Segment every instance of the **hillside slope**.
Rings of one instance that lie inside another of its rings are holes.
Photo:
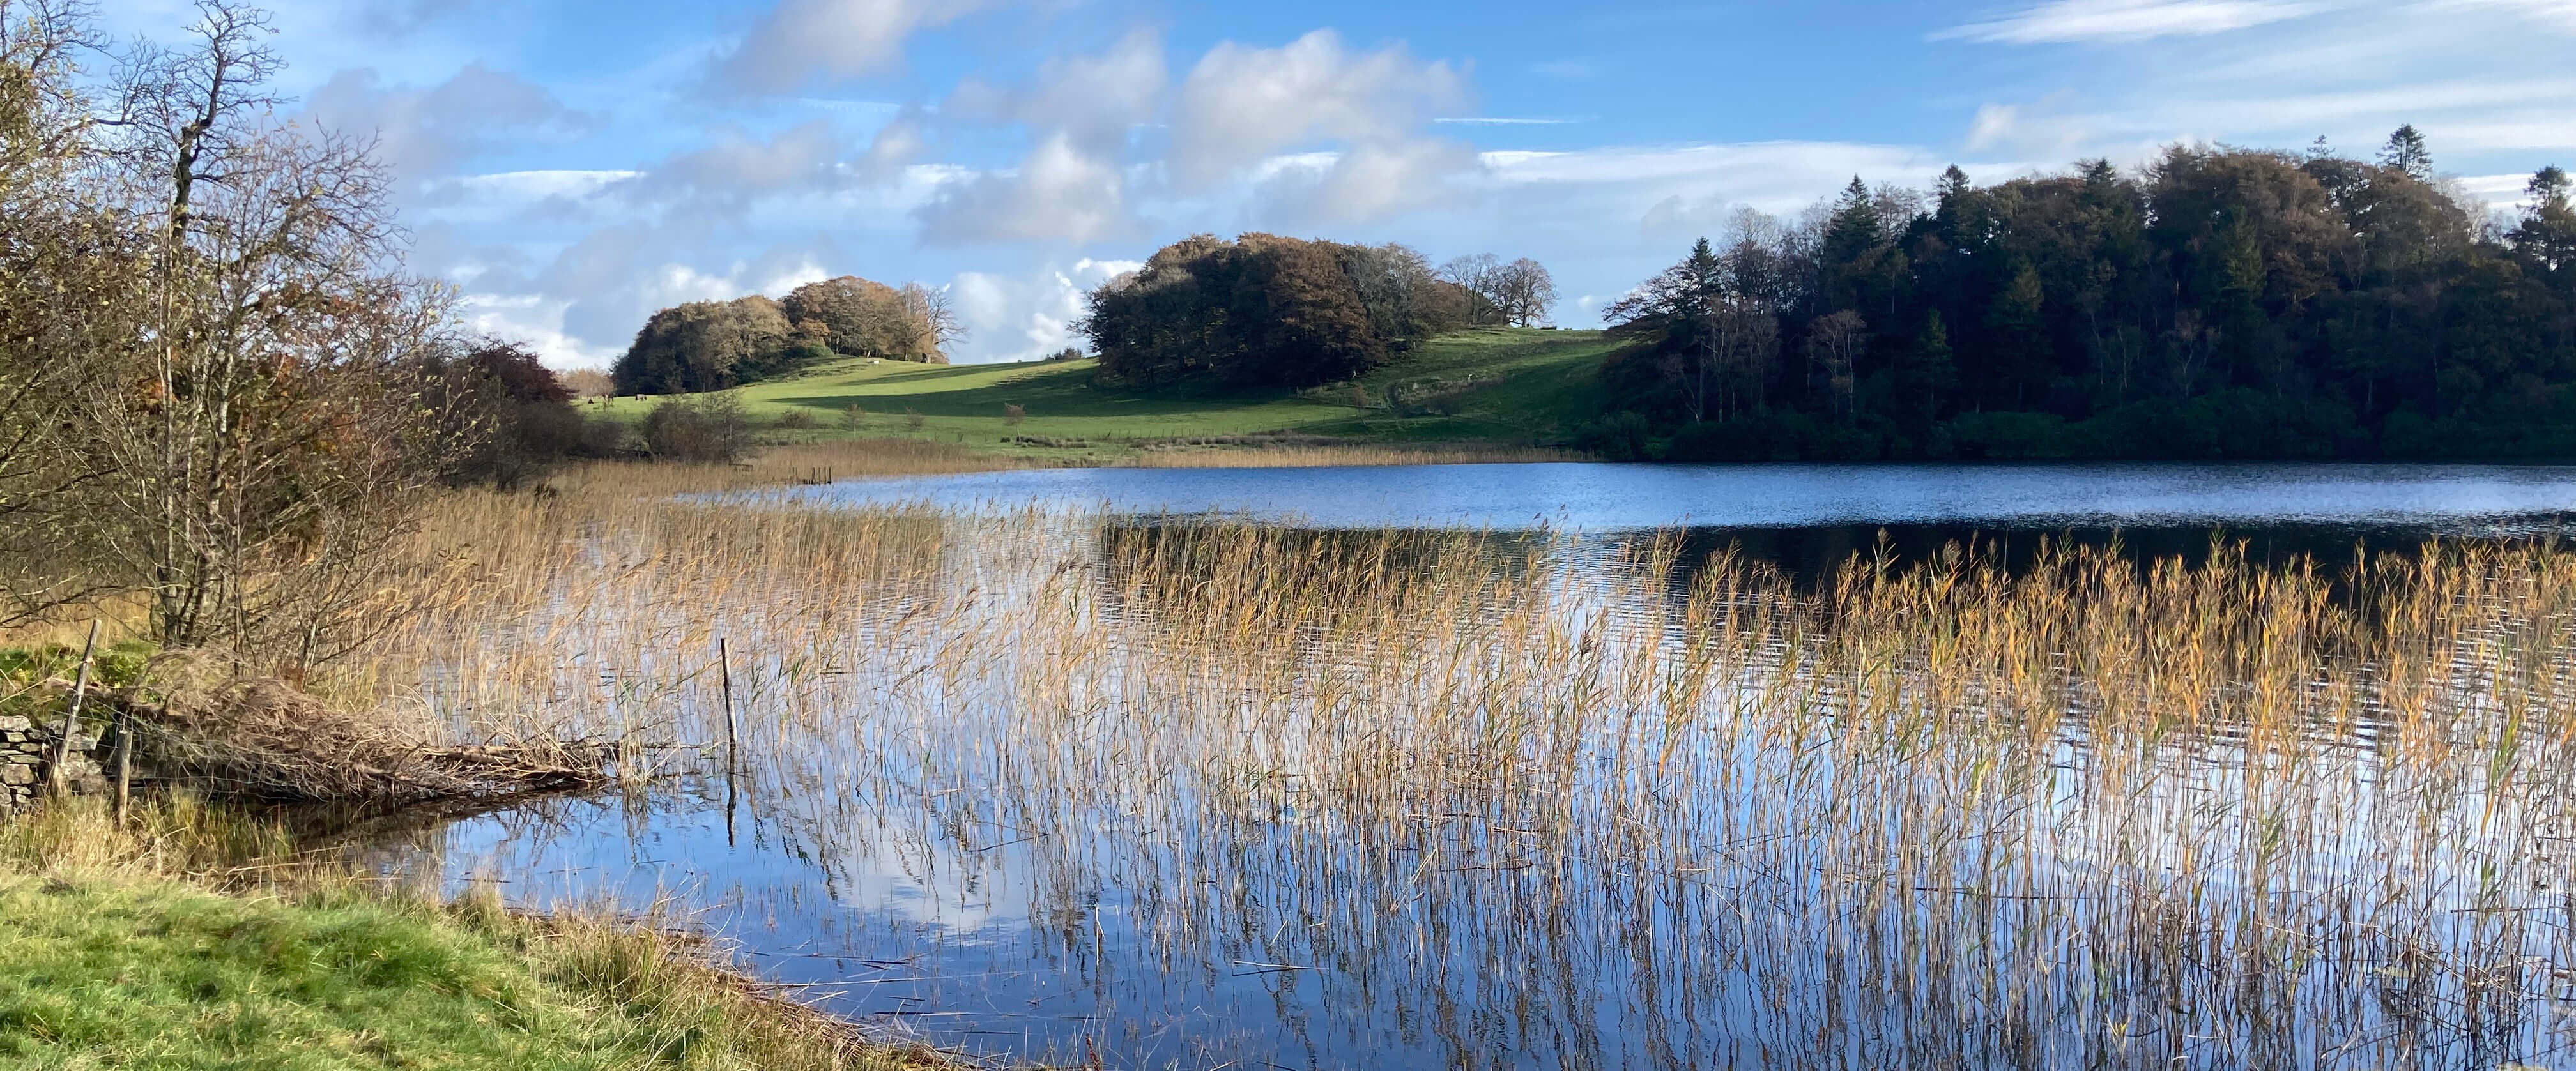
[[[812,438],[919,436],[979,449],[1044,457],[1115,460],[1165,441],[1273,436],[1343,440],[1363,444],[1544,444],[1558,441],[1600,412],[1600,360],[1617,345],[1602,331],[1481,329],[1444,336],[1364,377],[1357,392],[1345,387],[1296,392],[1140,392],[1094,387],[1094,360],[986,365],[928,366],[895,362],[840,362],[792,379],[749,385],[738,392],[749,412],[763,424],[810,422]],[[632,396],[604,403],[612,413],[637,418],[660,399]],[[1026,414],[1019,424],[1010,424],[1005,408],[1016,404]]]

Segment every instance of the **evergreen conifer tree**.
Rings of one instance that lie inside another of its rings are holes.
[[[2393,132],[2379,159],[2381,165],[2401,171],[2420,181],[2429,181],[2433,176],[2433,164],[2426,141],[2418,130],[2410,124],[2403,125]]]

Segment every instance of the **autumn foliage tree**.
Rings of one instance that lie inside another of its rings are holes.
[[[1092,293],[1083,327],[1099,357],[1103,381],[1141,388],[1188,382],[1225,386],[1308,386],[1348,379],[1386,362],[1397,352],[1470,321],[1477,297],[1470,289],[1438,276],[1420,254],[1401,246],[1359,246],[1251,233],[1230,241],[1200,234],[1154,253],[1143,268],[1113,280]]]
[[[655,395],[711,392],[788,375],[841,356],[946,364],[945,348],[964,338],[964,331],[944,292],[912,283],[899,289],[851,275],[800,286],[780,301],[756,294],[729,301],[694,302],[655,312],[611,370],[618,393]]]

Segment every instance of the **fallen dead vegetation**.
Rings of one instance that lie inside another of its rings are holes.
[[[383,710],[362,713],[339,709],[277,677],[242,672],[230,660],[202,655],[175,655],[157,659],[144,684],[94,698],[92,710],[131,733],[132,768],[139,782],[183,785],[203,797],[247,802],[397,807],[444,801],[485,801],[537,793],[585,790],[606,785],[619,748],[612,742],[545,738],[465,744],[445,743],[422,720]]]

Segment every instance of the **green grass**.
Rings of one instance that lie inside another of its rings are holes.
[[[1218,393],[1185,391],[1138,392],[1094,387],[1095,361],[945,366],[851,361],[828,365],[796,378],[750,385],[739,392],[748,410],[765,423],[800,410],[815,422],[814,438],[920,436],[986,450],[1033,455],[1120,456],[1143,441],[1276,435],[1328,437],[1364,444],[1465,443],[1524,445],[1554,441],[1598,413],[1600,360],[1616,346],[1603,332],[1481,329],[1443,336],[1362,378],[1370,406],[1354,406],[1347,391]],[[1446,414],[1396,415],[1383,407],[1390,387],[1453,395],[1440,406]],[[609,412],[638,417],[658,399],[629,397],[604,403]],[[852,432],[842,416],[852,404],[867,411],[864,428]],[[1046,447],[1007,442],[1022,437],[1083,444]],[[1023,406],[1026,419],[1016,427],[1006,421],[1005,405]],[[923,427],[911,429],[908,414],[920,414]]]
[[[600,1068],[630,1065],[638,1055],[627,1038],[488,943],[381,905],[358,903],[322,906],[223,897],[172,883],[48,882],[19,877],[0,887],[0,1062],[19,1067],[125,1066],[183,1068],[505,1067]]]
[[[112,822],[86,800],[0,822],[0,1068],[297,1071],[301,1069],[639,1069],[874,1071],[935,1066],[909,1053],[854,1044],[845,1030],[796,1007],[754,997],[734,976],[679,953],[681,939],[652,929],[577,918],[538,920],[504,912],[490,894],[446,904],[387,892],[316,862],[297,880],[236,888],[185,875],[282,848],[276,827],[187,803],[148,803],[132,824]]]

